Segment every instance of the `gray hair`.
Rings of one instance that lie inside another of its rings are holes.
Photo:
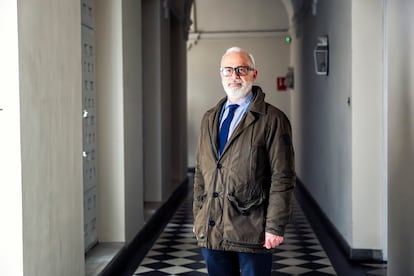
[[[225,56],[231,53],[246,53],[248,56],[253,68],[255,68],[255,61],[253,55],[248,52],[245,50],[239,47],[231,47],[230,49],[229,47],[223,55],[221,61],[222,61]]]

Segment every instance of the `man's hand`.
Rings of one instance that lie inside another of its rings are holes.
[[[266,232],[265,235],[265,242],[263,246],[264,247],[268,248],[266,249],[271,249],[276,247],[280,245],[283,241],[285,239],[281,236],[276,235]]]

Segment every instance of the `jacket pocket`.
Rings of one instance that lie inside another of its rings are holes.
[[[201,209],[202,209],[204,201],[206,197],[206,194],[201,194],[203,195],[199,195],[196,197],[195,204],[194,202],[196,209],[197,207],[198,211]]]
[[[265,219],[265,215],[264,200],[263,196],[242,201],[233,195],[228,195],[227,198],[229,202],[228,207],[224,213],[224,238],[229,242],[236,244],[242,244],[246,246],[255,247],[264,243]]]
[[[206,197],[206,194],[204,194],[196,197],[196,199],[194,203],[194,206],[196,210],[194,213],[195,214],[194,221],[194,233],[196,236],[197,240],[203,240],[205,237],[206,229],[205,225],[206,225],[205,221],[206,221],[206,209],[204,205]]]
[[[230,202],[239,210],[241,215],[247,215],[249,214],[249,210],[257,206],[259,206],[261,205],[263,201],[263,197],[261,197],[243,202],[240,202],[236,197],[232,195],[228,195],[227,197]]]

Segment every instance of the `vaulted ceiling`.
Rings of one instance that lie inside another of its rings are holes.
[[[216,0],[193,0],[191,15],[192,24],[190,28],[190,33],[199,35],[212,34],[222,34],[264,32],[286,32],[294,23],[298,21],[303,14],[308,12],[312,7],[317,5],[317,0]]]
[[[253,1],[249,0],[195,0],[193,4],[193,18],[192,31],[198,33],[215,33],[238,32],[252,32],[275,31],[286,31],[289,26],[289,21],[285,6],[280,0],[257,0]]]

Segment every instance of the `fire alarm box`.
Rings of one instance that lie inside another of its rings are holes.
[[[287,90],[286,79],[285,77],[277,77],[277,90],[280,91],[285,91]]]
[[[317,75],[328,75],[329,63],[329,51],[328,38],[327,36],[318,37],[319,41],[315,47],[314,52],[314,57],[315,71]]]

